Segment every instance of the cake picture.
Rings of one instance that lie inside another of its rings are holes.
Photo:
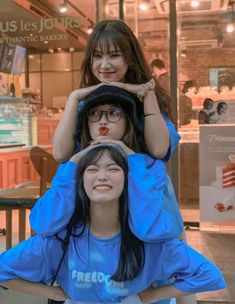
[[[220,203],[216,203],[214,207],[217,211],[222,212],[226,211],[235,210],[235,192],[232,193],[228,196],[221,202]]]
[[[231,162],[226,165],[218,166],[216,168],[216,183],[219,188],[226,188],[235,187],[235,160],[234,162],[235,155],[233,154],[228,156]]]

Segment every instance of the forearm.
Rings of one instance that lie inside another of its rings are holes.
[[[51,286],[41,283],[37,283],[26,281],[22,279],[17,279],[13,280],[4,282],[0,282],[0,285],[16,291],[41,297],[48,299],[60,300],[64,300],[68,299],[68,298],[61,288]]]
[[[177,289],[171,285],[167,285],[169,286],[163,286],[158,288],[156,287],[150,287],[138,294],[143,304],[150,304],[164,299],[171,298],[182,297],[190,294],[191,293],[186,293],[181,291]]]
[[[144,130],[145,140],[149,150],[152,156],[159,159],[165,156],[168,150],[170,144],[169,133],[166,125],[160,111],[154,91],[148,91],[144,99],[144,108],[145,118],[145,126]]]
[[[53,155],[56,160],[60,162],[67,160],[71,155],[73,151],[74,147],[74,136],[73,138],[75,127],[76,129],[76,122],[78,110],[78,96],[72,93],[71,93],[69,97],[66,105],[65,110],[59,122],[54,134],[53,139]]]

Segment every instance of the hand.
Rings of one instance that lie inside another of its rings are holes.
[[[69,299],[69,297],[64,293],[63,289],[59,286],[52,286],[52,290],[51,299],[57,301],[65,301]]]
[[[105,85],[105,83],[99,83],[99,84],[84,88],[78,89],[75,90],[70,93],[69,98],[69,99],[73,98],[71,99],[77,99],[75,100],[80,101],[84,99],[85,98],[95,90],[99,88],[101,86]]]
[[[125,90],[133,94],[137,95],[137,96],[141,102],[143,101],[148,91],[153,90],[155,87],[155,83],[154,79],[151,79],[151,80],[143,84],[133,84],[118,82],[110,82],[109,84],[120,88]]]
[[[85,154],[89,151],[95,147],[92,144],[90,145],[84,149],[80,151],[71,157],[70,160],[71,161],[75,163],[79,163]]]
[[[142,303],[143,304],[150,304],[157,301],[156,296],[156,292],[157,288],[153,286],[151,286],[149,287],[138,294],[139,297]]]
[[[120,140],[116,140],[108,138],[104,136],[101,136],[99,137],[91,143],[91,146],[96,146],[94,145],[105,143],[109,143],[115,145],[119,145],[121,149],[125,155],[134,154],[135,152],[128,147]]]

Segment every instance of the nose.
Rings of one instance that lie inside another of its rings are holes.
[[[110,65],[109,58],[105,56],[102,58],[101,67],[101,69],[105,70],[110,68],[111,64]]]
[[[100,120],[100,124],[107,124],[108,122],[106,112],[102,112]]]
[[[107,180],[106,171],[104,170],[100,170],[98,173],[97,180],[102,182]]]

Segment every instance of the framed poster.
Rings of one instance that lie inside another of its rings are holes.
[[[235,124],[231,125],[206,125],[200,126],[199,164],[199,172],[200,180],[199,184],[200,194],[200,222],[208,222],[233,223],[235,228]]]

